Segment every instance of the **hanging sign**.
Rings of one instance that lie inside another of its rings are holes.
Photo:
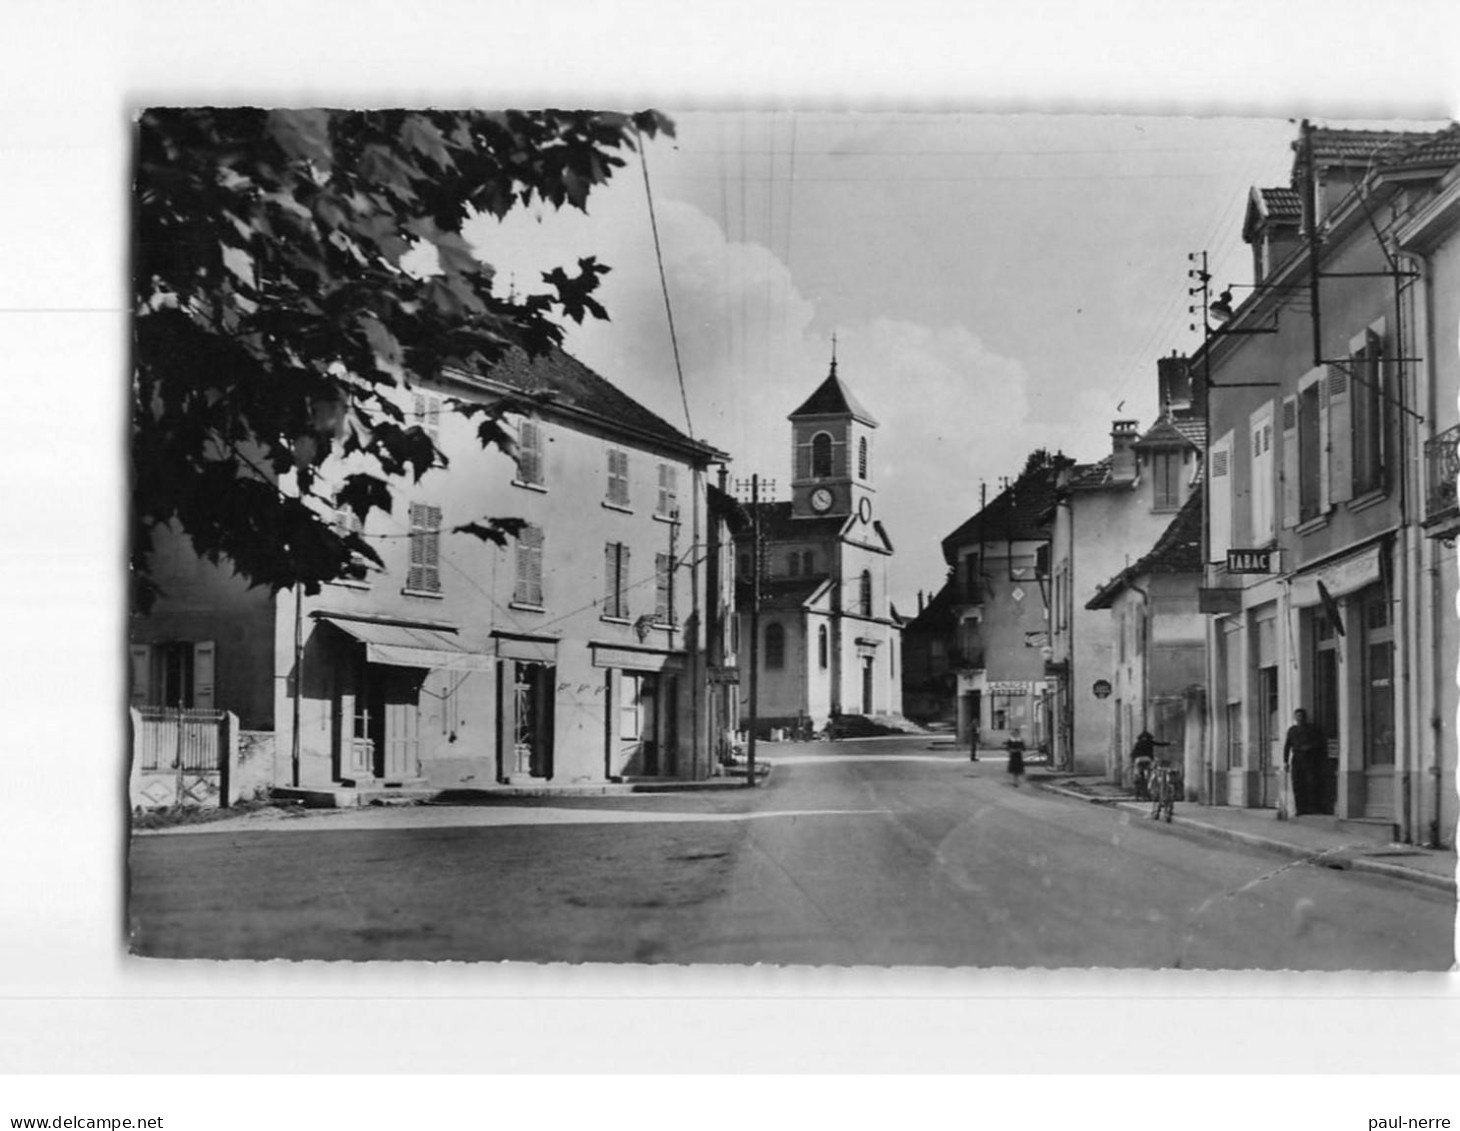
[[[1227,561],[1226,570],[1228,574],[1272,574],[1275,551],[1271,548],[1263,549],[1250,549],[1232,548],[1227,551]]]
[[[1092,688],[1092,692],[1096,698],[1103,699],[1108,698],[1112,692],[1112,686],[1109,680],[1101,679],[1094,682]]]

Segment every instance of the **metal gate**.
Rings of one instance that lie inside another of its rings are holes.
[[[148,706],[133,708],[133,744],[132,805],[144,807],[160,807],[174,805],[214,806],[226,803],[228,763],[228,712],[209,709],[168,708]]]

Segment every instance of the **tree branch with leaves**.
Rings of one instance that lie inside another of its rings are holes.
[[[280,110],[187,108],[148,110],[138,122],[134,203],[134,367],[131,447],[133,608],[146,612],[159,594],[150,559],[157,529],[171,526],[188,535],[197,553],[272,591],[301,584],[307,593],[348,572],[352,559],[380,560],[365,538],[330,521],[335,507],[347,507],[363,522],[371,510],[391,511],[395,487],[447,462],[426,431],[403,412],[401,390],[451,369],[484,372],[515,347],[535,357],[561,344],[564,320],[608,317],[593,295],[608,267],[590,258],[544,273],[540,292],[502,296],[493,290],[493,272],[461,234],[464,221],[537,203],[585,209],[591,189],[607,181],[643,139],[674,132],[660,113]],[[453,405],[475,417],[483,446],[507,445],[503,416],[532,406],[506,397],[490,404]],[[318,476],[326,459],[357,454],[376,470],[352,473],[333,491]],[[521,525],[510,519],[485,518],[456,529],[500,543]],[[434,251],[435,270],[414,270],[408,257],[427,247]]]

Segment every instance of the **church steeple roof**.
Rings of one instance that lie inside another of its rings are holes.
[[[803,404],[788,416],[790,420],[811,416],[848,415],[872,427],[878,427],[878,422],[857,400],[837,375],[837,363],[834,353],[828,376]]]

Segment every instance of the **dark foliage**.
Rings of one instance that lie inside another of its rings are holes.
[[[403,412],[401,390],[448,367],[483,370],[515,345],[537,355],[561,342],[561,318],[607,317],[593,294],[607,267],[590,259],[543,274],[541,291],[506,297],[492,293],[492,267],[475,257],[460,228],[475,213],[498,216],[534,201],[583,209],[590,191],[621,167],[640,138],[673,131],[659,113],[266,110],[262,109],[150,109],[138,124],[134,216],[134,323],[132,568],[134,608],[145,612],[158,593],[148,569],[153,533],[170,524],[188,534],[197,552],[274,591],[300,582],[308,593],[348,571],[352,558],[380,559],[362,537],[331,521],[334,507],[390,511],[394,486],[445,461],[427,433]],[[326,458],[359,453],[374,470],[351,475],[338,493],[326,498],[316,474]],[[501,416],[522,403],[471,406],[483,444],[504,444]],[[485,518],[457,529],[498,542],[515,531],[514,520]],[[423,244],[434,248],[438,269],[425,275],[402,269],[402,259]]]

